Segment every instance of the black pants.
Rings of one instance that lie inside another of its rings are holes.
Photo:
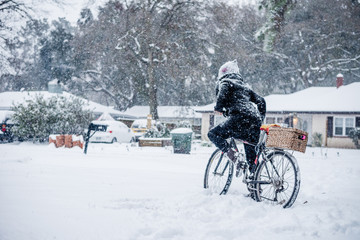
[[[257,144],[259,139],[261,122],[257,120],[249,118],[245,118],[241,116],[235,116],[230,116],[226,121],[211,129],[208,134],[209,139],[220,149],[224,152],[227,152],[230,144],[225,140],[231,137],[237,138],[248,142]],[[252,164],[255,160],[256,156],[256,151],[254,146],[248,144],[244,144],[245,152],[248,163]]]

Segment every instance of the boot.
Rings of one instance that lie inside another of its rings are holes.
[[[236,152],[233,148],[229,148],[227,152],[225,153],[227,153],[227,157],[235,164],[235,163],[237,159],[236,154],[237,154],[237,150]]]

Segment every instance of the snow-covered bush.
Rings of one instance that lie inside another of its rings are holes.
[[[52,97],[49,99],[45,99],[42,95],[38,95],[33,98],[13,107],[15,113],[12,117],[16,125],[13,129],[15,135],[26,140],[31,139],[34,141],[39,140],[41,141],[47,139],[50,134],[83,134],[85,128],[87,128],[91,120],[92,114],[90,110],[84,110],[85,103],[81,100],[77,98],[66,98],[62,96]]]
[[[170,137],[170,130],[166,127],[167,126],[161,123],[162,122],[157,122],[156,125],[151,128],[145,133],[144,137],[147,138],[166,138]]]
[[[185,120],[186,121],[178,121],[176,125],[176,128],[192,128],[192,126],[190,122]]]
[[[350,130],[349,135],[350,139],[351,138],[355,145],[357,149],[360,149],[359,138],[360,140],[360,128],[357,128]]]

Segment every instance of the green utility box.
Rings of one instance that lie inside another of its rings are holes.
[[[191,150],[191,144],[193,131],[191,129],[187,128],[179,128],[172,130],[170,133],[172,141],[174,152],[174,153],[178,153],[189,154]]]

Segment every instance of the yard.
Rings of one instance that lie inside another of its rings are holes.
[[[208,194],[202,187],[203,175],[207,161],[214,148],[193,145],[191,154],[172,154],[172,148],[135,147],[128,144],[90,144],[87,155],[78,147],[70,149],[24,142],[22,143],[0,144],[0,240],[96,239],[220,239],[359,239],[360,229],[360,150],[308,148],[306,154],[296,153],[301,172],[302,181],[299,196],[293,207],[289,209],[283,209],[262,203],[258,203],[245,196],[247,192],[241,181],[235,179],[227,195],[221,196]]]

